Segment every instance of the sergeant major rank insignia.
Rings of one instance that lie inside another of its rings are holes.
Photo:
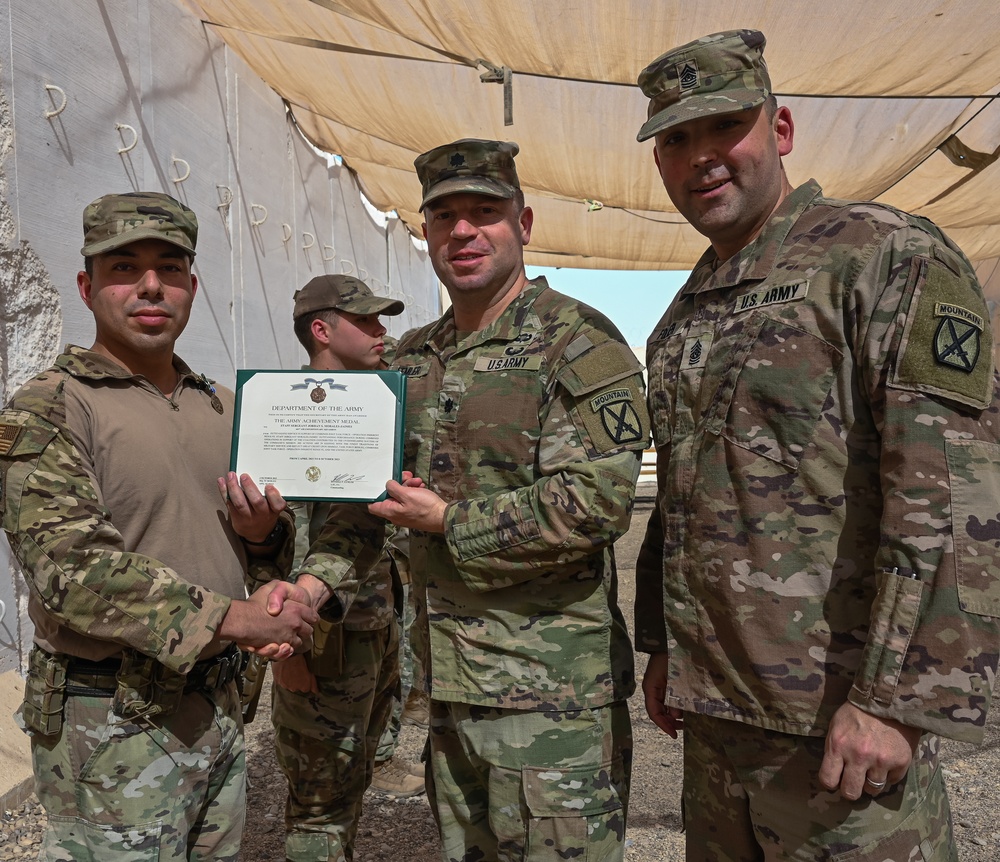
[[[677,75],[680,86],[682,92],[691,90],[697,88],[699,84],[699,69],[695,60],[689,60],[685,62],[677,65]]]
[[[986,324],[982,317],[967,309],[950,303],[936,302],[934,308],[934,316],[941,318],[935,333],[934,344],[934,353],[936,361],[941,364],[951,366],[967,373],[973,373],[980,354],[980,335]]]
[[[618,445],[625,445],[642,439],[643,435],[641,420],[631,402],[633,393],[627,387],[601,393],[590,401],[590,406],[595,413],[599,413],[603,427],[613,441]]]

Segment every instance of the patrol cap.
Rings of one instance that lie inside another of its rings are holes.
[[[84,244],[80,253],[85,257],[102,254],[143,239],[159,239],[177,246],[193,256],[197,240],[198,222],[193,211],[169,195],[156,192],[133,192],[121,194],[110,194],[100,197],[85,208],[83,216]]]
[[[294,294],[293,320],[306,314],[322,310],[333,309],[356,314],[382,314],[393,316],[402,313],[405,305],[402,301],[374,295],[368,286],[358,278],[346,275],[320,275],[311,280]]]
[[[711,114],[724,114],[748,110],[763,103],[771,93],[771,83],[762,53],[767,40],[758,30],[740,29],[711,34],[667,52],[648,65],[639,75],[638,84],[642,91],[650,100],[646,122],[636,136],[639,143],[681,123]]]
[[[414,163],[422,188],[421,212],[432,201],[454,193],[475,193],[511,200],[520,186],[514,162],[519,150],[517,143],[490,140],[462,139],[433,149],[417,157]]]

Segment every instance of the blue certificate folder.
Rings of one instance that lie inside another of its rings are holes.
[[[286,500],[357,502],[371,502],[386,499],[385,484],[389,479],[401,480],[406,396],[406,377],[398,371],[337,371],[245,369],[237,371],[236,399],[229,470],[250,475],[258,485],[273,484]]]

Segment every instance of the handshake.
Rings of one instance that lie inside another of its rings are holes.
[[[314,624],[319,619],[310,594],[300,586],[283,581],[272,581],[255,591],[248,599],[233,601],[216,634],[217,639],[233,641],[242,649],[267,659],[282,660],[309,648]]]

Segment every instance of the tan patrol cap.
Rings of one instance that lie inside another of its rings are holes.
[[[413,163],[422,185],[421,211],[434,200],[454,193],[475,193],[509,200],[520,187],[514,162],[519,149],[517,143],[490,140],[462,139],[433,149],[419,156]]]
[[[102,254],[143,239],[159,239],[179,247],[194,256],[198,232],[198,221],[193,211],[169,195],[156,192],[135,192],[119,194],[110,194],[100,197],[85,208],[83,216],[84,242],[81,253],[85,258]]]
[[[758,30],[740,29],[711,34],[667,52],[648,65],[639,75],[638,84],[650,101],[646,121],[636,137],[640,142],[681,123],[707,115],[732,113],[747,110],[762,104],[772,91],[766,64],[762,55],[767,40]]]
[[[332,309],[355,314],[382,314],[392,316],[402,313],[405,307],[402,301],[374,295],[368,286],[356,277],[344,275],[322,275],[314,278],[294,294],[293,320],[306,314],[322,310]]]

